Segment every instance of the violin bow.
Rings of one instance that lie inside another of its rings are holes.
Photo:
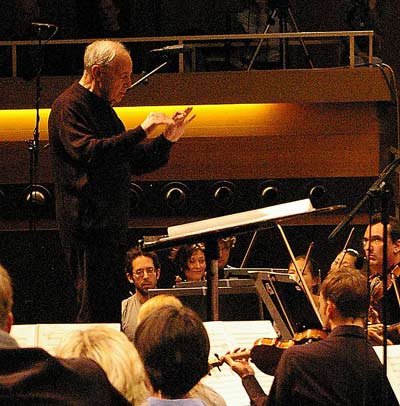
[[[323,326],[322,318],[314,301],[311,295],[311,293],[306,283],[305,282],[304,277],[301,272],[300,272],[296,263],[295,257],[291,249],[290,245],[282,228],[280,224],[276,224],[281,234],[289,253],[300,281],[302,285],[304,291],[316,315],[322,326]],[[310,245],[306,256],[304,268],[307,264],[309,254],[313,245],[313,241]]]
[[[255,240],[257,236],[257,229],[253,234],[252,238],[249,245],[247,249],[244,257],[240,265],[240,268],[242,268],[244,267],[246,263],[251,250],[254,244]]]
[[[354,228],[353,226],[349,234],[344,246],[342,250],[342,256],[340,262],[338,266],[338,270],[342,264],[346,254],[346,250],[350,242],[352,237],[355,230],[355,226]]]

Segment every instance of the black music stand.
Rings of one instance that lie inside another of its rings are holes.
[[[241,320],[260,320],[264,319],[264,311],[261,299],[260,299],[252,279],[220,279],[218,282],[218,292],[220,309],[219,314],[220,320],[226,321]],[[187,282],[177,283],[176,287],[165,289],[149,289],[149,297],[165,294],[172,295],[178,297],[185,306],[189,307],[198,313],[203,321],[209,321],[208,314],[208,290],[206,281],[201,281],[197,282]]]
[[[292,339],[296,333],[300,333],[308,329],[317,329],[322,330],[321,324],[313,308],[301,287],[294,279],[294,275],[287,273],[262,271],[252,273],[257,291],[267,308],[273,320],[278,335],[285,340]]]

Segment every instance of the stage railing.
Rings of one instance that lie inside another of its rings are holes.
[[[256,43],[261,40],[276,39],[281,39],[296,40],[303,39],[306,44],[314,41],[327,41],[348,39],[348,58],[350,67],[354,67],[356,58],[356,48],[355,41],[356,37],[368,37],[368,50],[367,55],[368,63],[373,63],[373,31],[368,30],[364,31],[340,31],[318,32],[295,32],[279,33],[257,34],[232,34],[210,35],[175,36],[153,37],[142,37],[114,38],[125,43],[138,43],[142,44],[149,43],[157,44],[157,46],[170,45],[185,45],[193,49],[193,55],[197,49],[211,46],[218,46],[218,42],[223,42],[220,47],[227,43],[235,43],[240,45],[240,41],[252,41]],[[11,75],[16,78],[18,70],[18,50],[22,47],[38,45],[38,40],[31,40],[29,41],[0,41],[0,47],[10,47],[11,69]],[[95,39],[65,39],[63,40],[53,39],[46,46],[88,44]],[[184,52],[179,55],[179,61],[178,72],[184,72]]]

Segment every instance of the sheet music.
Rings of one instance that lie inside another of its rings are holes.
[[[24,325],[13,325],[11,329],[10,335],[15,339],[20,347],[36,347],[38,338],[37,337],[38,327],[37,329],[38,324],[28,324]]]
[[[83,330],[98,326],[105,326],[120,331],[120,323],[77,323],[75,324],[47,324],[25,325],[16,325],[12,327],[11,334],[16,340],[21,347],[39,347],[44,349],[54,356],[55,350],[63,336],[68,333],[75,330]]]
[[[253,321],[214,321],[204,322],[204,325],[209,335],[210,341],[210,348],[211,359],[214,354],[223,355],[228,351],[231,351],[236,348],[252,348],[253,344],[258,338],[265,337],[273,338],[277,336],[270,320],[257,320]],[[224,364],[219,368],[212,369],[209,375],[203,378],[203,382],[210,386],[224,398],[228,406],[250,406],[250,401],[238,375],[232,371],[228,365]],[[265,374],[252,364],[255,371],[255,376],[266,393],[268,393],[272,383],[273,377]]]
[[[398,400],[400,401],[400,345],[388,345],[387,348],[387,376],[389,381]],[[382,363],[383,361],[383,346],[375,346],[373,347]]]
[[[203,323],[208,333],[210,340],[210,354],[213,355],[216,353],[221,356],[237,347],[244,348],[251,348],[257,339],[266,337],[271,338],[277,337],[276,333],[270,320],[255,320],[253,321],[209,321]]]
[[[224,398],[228,406],[250,406],[250,400],[248,395],[242,384],[240,377],[230,369],[229,365],[223,364],[219,370],[215,368],[201,381],[211,387]],[[273,382],[273,376],[270,376],[263,373],[253,364],[251,364],[255,371],[256,378],[267,395]]]
[[[263,222],[299,214],[307,213],[315,210],[312,205],[310,198],[267,207],[238,213],[179,225],[168,227],[168,236],[170,237],[187,236],[217,231],[225,229]]]

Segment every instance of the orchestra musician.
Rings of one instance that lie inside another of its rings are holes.
[[[346,248],[339,253],[331,264],[329,272],[330,272],[339,268],[342,266],[349,267],[353,267],[362,271],[364,263],[364,259],[362,255],[357,251],[351,248]]]
[[[302,345],[296,345],[283,351],[277,368],[269,395],[265,394],[255,378],[253,369],[247,360],[234,360],[232,354],[227,354],[224,359],[240,377],[253,405],[361,405],[399,405],[396,397],[383,371],[383,367],[371,345],[367,342],[364,324],[369,304],[369,294],[366,276],[360,270],[344,267],[328,274],[322,284],[320,298],[320,312],[324,327],[332,331],[326,339]]]
[[[306,264],[306,255],[300,255],[295,258],[296,264],[298,269],[302,274],[314,301],[318,308],[319,302],[319,292],[321,281],[320,271],[318,265],[315,260],[309,257]],[[294,263],[291,261],[288,267],[288,273],[292,274],[297,275]]]
[[[177,277],[177,281],[188,281],[196,282],[200,281],[205,280],[206,274],[206,268],[205,247],[203,243],[194,244],[186,245],[181,246],[176,254],[175,258],[175,262],[178,273]]]
[[[370,225],[366,228],[363,239],[363,246],[369,264],[370,274],[371,305],[369,313],[369,322],[374,324],[369,329],[379,331],[382,329],[383,315],[383,233],[383,225],[379,216],[374,216]],[[387,291],[385,296],[386,300],[386,308],[387,322],[390,326],[400,321],[399,283],[400,269],[400,223],[396,218],[390,217],[387,232]],[[388,336],[393,343],[400,343],[400,335],[398,330],[392,330]]]

